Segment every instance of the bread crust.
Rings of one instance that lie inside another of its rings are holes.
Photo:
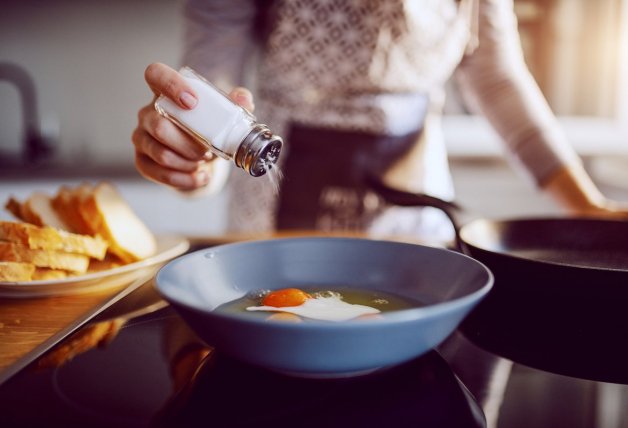
[[[30,249],[38,249],[52,251],[60,251],[69,253],[82,254],[99,260],[103,260],[106,254],[108,245],[100,236],[94,237],[72,233],[50,227],[40,227],[25,223],[10,222],[0,221],[0,239],[22,245]]]
[[[94,235],[95,231],[90,228],[81,215],[79,211],[79,207],[81,200],[81,192],[84,185],[82,185],[74,189],[67,186],[61,186],[51,202],[54,209],[66,224],[70,226],[72,232],[85,235]]]
[[[15,198],[14,197],[10,197],[5,204],[5,208],[17,219],[23,221],[27,221],[24,216],[23,211],[23,207],[22,203]]]
[[[32,276],[32,280],[53,280],[64,279],[70,275],[67,271],[58,269],[42,268],[36,268]]]

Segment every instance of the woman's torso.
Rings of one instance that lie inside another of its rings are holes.
[[[282,0],[275,2],[267,18],[268,36],[259,64],[256,101],[259,116],[279,133],[286,136],[292,123],[301,126],[389,136],[410,134],[422,129],[429,109],[425,100],[438,91],[450,76],[462,57],[469,35],[469,17],[462,6],[451,0],[390,0],[384,1],[338,0]],[[235,173],[231,183],[239,190],[233,193],[231,228],[255,230],[273,228],[278,199],[264,180],[252,180]],[[438,138],[438,133],[423,129],[422,139],[416,143],[425,146],[418,149],[408,149],[408,156],[414,156],[408,179],[416,181],[410,188],[446,198],[453,196],[442,139]],[[321,149],[333,156],[334,148],[324,144],[342,144],[341,138],[331,142],[321,141]],[[381,217],[391,224],[402,217],[383,212]],[[299,143],[287,141],[287,161],[290,162],[290,145]],[[376,223],[378,229],[386,231],[386,224]],[[295,176],[285,180],[300,180]]]

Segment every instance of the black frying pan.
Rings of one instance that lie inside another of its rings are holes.
[[[429,196],[397,191],[371,179],[370,185],[389,203],[402,206],[432,206],[444,211],[455,226],[458,249],[488,266],[495,276],[495,285],[487,297],[470,315],[461,326],[462,331],[474,342],[490,351],[523,364],[561,374],[602,381],[628,383],[628,221],[579,218],[540,218],[497,221],[479,219],[460,224],[462,209],[455,204]]]

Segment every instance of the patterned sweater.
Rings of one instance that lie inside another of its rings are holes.
[[[248,0],[188,0],[184,7],[186,22],[184,64],[191,66],[227,90],[236,85],[244,85],[253,89],[256,97],[256,115],[280,134],[292,123],[343,130],[392,135],[402,135],[423,127],[421,140],[396,172],[391,170],[390,181],[395,185],[452,199],[453,193],[439,118],[444,100],[444,83],[455,74],[463,95],[472,110],[485,115],[502,139],[507,157],[527,172],[540,185],[559,167],[580,161],[567,142],[524,62],[511,0],[279,0],[272,2]],[[228,180],[232,190],[231,230],[257,230],[273,228],[273,191],[261,180],[252,180],[238,171]],[[421,113],[421,102],[427,97],[430,101],[427,115]]]

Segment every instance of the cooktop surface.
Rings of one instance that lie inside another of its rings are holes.
[[[484,427],[485,423],[482,410],[442,357],[434,351],[406,364],[363,376],[335,379],[303,379],[272,372],[230,359],[200,342],[171,308],[167,307],[116,326],[116,319],[104,320],[86,327],[1,386],[0,395],[2,426],[20,427],[47,426],[81,427],[200,426],[312,426],[411,426]]]
[[[117,303],[0,386],[0,427],[144,427],[214,426],[218,427],[303,426],[483,427],[488,425],[502,428],[587,427],[616,428],[628,425],[628,388],[621,351],[609,354],[608,349],[621,349],[619,336],[602,347],[576,346],[583,330],[557,321],[551,328],[533,324],[520,312],[517,317],[501,313],[503,324],[488,323],[476,314],[462,327],[467,339],[464,351],[439,348],[403,365],[352,378],[326,379],[303,379],[272,372],[233,360],[199,340],[176,313],[160,299],[153,287],[145,285]],[[488,383],[477,382],[484,371],[482,359],[474,360],[477,355],[495,357],[505,369]],[[493,321],[498,314],[486,314]]]

